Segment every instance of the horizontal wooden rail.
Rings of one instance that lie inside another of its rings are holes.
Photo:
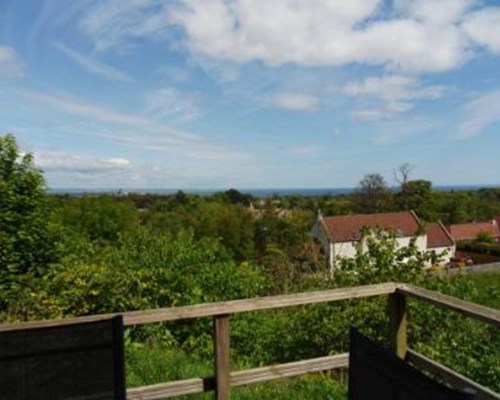
[[[130,326],[149,323],[173,321],[205,317],[225,315],[254,311],[266,310],[296,306],[368,297],[394,293],[396,289],[396,283],[385,283],[320,291],[254,298],[188,306],[155,309],[120,313],[78,317],[54,320],[44,320],[0,325],[0,331],[56,326],[67,324],[95,321],[101,320],[116,315],[123,315],[125,326]]]
[[[309,373],[325,371],[344,368],[348,368],[348,352],[336,355],[317,358],[258,368],[241,371],[231,372],[230,377],[231,387],[240,386],[264,382],[272,380],[299,376]],[[214,390],[214,377],[207,378],[196,378],[128,389],[127,392],[127,400],[152,400],[205,392]]]
[[[500,326],[500,310],[486,307],[480,305],[442,294],[438,292],[432,291],[411,285],[405,284],[397,284],[397,292],[411,296],[431,303],[440,307],[447,308],[461,313],[473,318],[484,321],[495,326]]]
[[[476,400],[500,400],[500,395],[466,377],[431,359],[415,351],[408,349],[406,359],[417,368],[424,370],[430,373],[436,378],[440,378],[452,386],[459,389],[471,388],[476,391]]]

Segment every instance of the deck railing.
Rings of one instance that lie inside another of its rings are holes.
[[[213,318],[214,364],[214,376],[206,378],[194,378],[127,389],[127,399],[152,400],[211,391],[215,391],[215,397],[219,400],[229,399],[232,387],[297,376],[309,373],[339,369],[348,367],[348,353],[346,353],[239,371],[230,371],[230,315],[247,312],[370,297],[374,296],[389,295],[390,341],[393,351],[399,356],[445,380],[455,387],[473,387],[478,394],[478,399],[500,399],[500,395],[456,372],[412,350],[407,348],[407,327],[408,323],[406,301],[408,297],[416,298],[466,315],[499,327],[500,323],[500,311],[482,306],[411,285],[398,283],[383,283],[378,284],[321,291],[246,299],[181,307],[166,308],[122,313],[125,326],[209,317]],[[24,323],[0,325],[0,331],[22,328],[26,329],[40,327],[56,326],[74,322],[93,321],[109,317],[116,314],[103,314],[101,315],[80,317],[57,320],[35,321]]]

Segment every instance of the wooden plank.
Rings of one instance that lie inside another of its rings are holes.
[[[229,321],[229,317],[228,315],[214,317],[214,357],[215,379],[216,384],[215,389],[215,398],[218,400],[230,400],[230,342]]]
[[[500,400],[500,395],[464,376],[437,362],[428,358],[421,354],[410,349],[408,349],[406,359],[411,363],[418,368],[429,372],[434,376],[442,379],[453,387],[460,389],[471,388],[475,390],[477,394],[477,400]]]
[[[325,291],[319,291],[246,299],[179,307],[164,308],[127,312],[122,313],[125,326],[129,326],[150,323],[172,321],[246,312],[264,310],[335,301],[368,297],[389,294],[396,291],[396,283],[385,283],[329,290]],[[58,326],[64,324],[98,320],[111,317],[120,314],[116,313],[63,319],[34,321],[29,322],[0,325],[0,331],[35,328],[39,327]]]
[[[309,373],[325,371],[348,367],[349,356],[348,352],[336,355],[305,360],[278,365],[258,368],[235,372],[231,373],[231,386],[238,386],[251,384],[273,380],[299,376]]]
[[[398,293],[389,294],[390,333],[390,339],[391,347],[398,357],[405,359],[407,348],[407,320],[406,297],[404,294]]]
[[[194,379],[189,379],[140,387],[127,389],[127,400],[156,400],[192,394],[200,393],[208,390],[205,389],[206,385],[206,380],[201,378],[192,378]]]
[[[325,371],[348,367],[348,363],[349,357],[348,352],[336,355],[323,357],[258,368],[234,372],[230,373],[230,383],[232,387],[258,383],[273,380],[294,377],[310,373]],[[196,378],[128,389],[127,392],[127,400],[156,400],[190,394],[206,392],[214,390],[214,377],[208,378]]]
[[[409,295],[426,301],[441,307],[450,309],[459,312],[468,316],[491,324],[496,326],[500,326],[500,310],[493,309],[436,292],[406,284],[397,284],[397,292],[400,293]]]

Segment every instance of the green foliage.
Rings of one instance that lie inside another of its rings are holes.
[[[358,242],[355,258],[345,258],[340,260],[339,272],[335,273],[334,280],[341,286],[351,286],[391,281],[404,282],[419,282],[425,278],[424,266],[429,262],[431,256],[420,252],[416,245],[416,238],[411,239],[408,246],[399,247],[396,240],[394,233],[379,229],[365,231],[362,239]]]
[[[34,166],[33,157],[30,153],[21,154],[13,135],[0,136],[0,311],[14,286],[19,285],[20,277],[27,274],[40,275],[47,269],[48,263],[55,259],[54,232],[47,218],[49,211],[45,184],[42,174]]]
[[[474,252],[476,253],[487,254],[495,256],[500,256],[500,244],[476,241],[465,241],[457,244],[457,249],[464,251]]]
[[[100,252],[88,255],[90,259],[69,257],[65,258],[40,279],[24,301],[24,310],[17,308],[17,314],[29,317],[35,311],[46,318],[67,315],[81,315],[193,304],[246,297],[253,297],[261,293],[267,285],[258,268],[249,262],[237,263],[233,261],[215,240],[205,239],[197,241],[190,232],[182,232],[175,236],[150,234],[146,231],[140,231],[132,235],[126,235],[120,238],[116,246],[105,247]],[[18,296],[22,296],[26,292],[20,289]]]
[[[412,210],[421,218],[426,221],[430,221],[435,219],[432,200],[432,184],[430,181],[422,180],[412,180],[402,183],[400,191],[395,196],[395,198],[398,209],[403,211]]]
[[[359,183],[359,187],[357,195],[355,199],[355,208],[358,213],[375,213],[387,211],[393,207],[392,200],[392,195],[383,176],[377,173],[377,174],[366,174]]]
[[[135,231],[137,229],[139,221],[136,209],[133,203],[126,201],[121,201],[113,197],[101,196],[97,197],[91,196],[85,196],[80,198],[73,198],[65,201],[56,214],[56,222],[64,226],[69,230],[79,234],[91,240],[112,241],[116,241],[120,235]]]
[[[475,241],[479,243],[493,244],[495,241],[492,235],[488,232],[479,232],[476,237]]]

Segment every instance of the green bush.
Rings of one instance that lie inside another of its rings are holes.
[[[500,244],[494,243],[489,243],[473,241],[468,241],[466,242],[460,242],[456,245],[458,250],[467,251],[498,256],[500,257]]]

